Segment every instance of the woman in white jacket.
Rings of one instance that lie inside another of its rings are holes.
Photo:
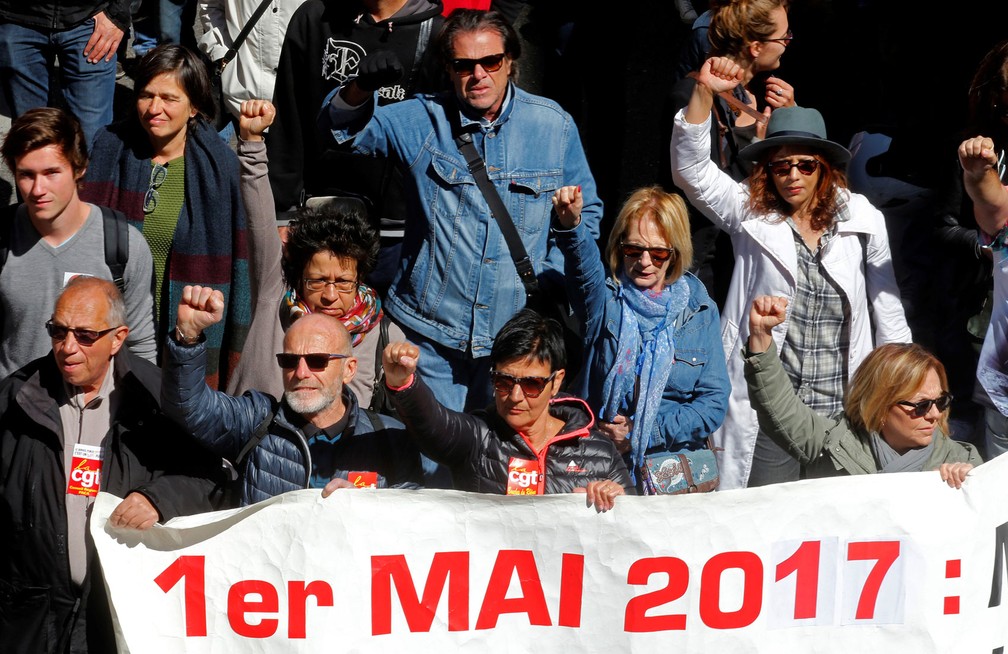
[[[786,107],[773,112],[764,139],[744,148],[739,155],[756,163],[747,182],[736,183],[710,160],[710,115],[714,94],[732,90],[742,78],[742,70],[729,59],[714,57],[704,63],[688,105],[675,118],[671,147],[672,177],[694,206],[732,237],[736,261],[721,324],[722,339],[733,389],[725,422],[713,438],[720,455],[722,490],[798,479],[799,469],[791,456],[758,431],[756,416],[749,404],[740,352],[748,334],[743,333],[749,308],[757,295],[780,295],[789,299],[788,318],[774,329],[774,338],[785,368],[801,400],[826,416],[841,411],[844,388],[855,369],[877,343],[911,341],[894,275],[883,215],[862,196],[847,191],[843,168],[851,157],[846,149],[828,139],[820,112],[803,107]]]

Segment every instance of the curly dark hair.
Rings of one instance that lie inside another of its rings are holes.
[[[815,190],[810,214],[810,226],[817,230],[830,228],[834,224],[840,205],[840,191],[848,187],[846,175],[842,169],[833,165],[825,158],[817,154],[813,156],[820,164],[820,176]],[[792,214],[792,209],[776,189],[768,169],[769,162],[776,154],[776,150],[769,150],[755,164],[748,180],[750,193],[748,204],[750,210],[754,213],[763,215],[777,213],[785,216]]]
[[[364,277],[374,268],[379,248],[379,240],[376,231],[362,212],[355,209],[327,207],[323,206],[315,209],[303,208],[299,210],[295,219],[289,225],[283,265],[284,279],[291,288],[298,289],[303,275],[304,268],[315,254],[322,251],[329,252],[338,257],[347,257],[356,261],[358,279]]]

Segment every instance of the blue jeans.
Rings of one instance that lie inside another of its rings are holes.
[[[489,357],[473,358],[469,353],[445,347],[399,324],[407,340],[417,346],[420,350],[417,372],[432,391],[439,402],[447,408],[456,411],[467,411],[484,408],[493,401],[489,377],[490,361]]]
[[[984,459],[989,460],[993,459],[1008,451],[1008,417],[1004,416],[996,409],[986,408],[985,413],[985,446]]]
[[[63,31],[47,32],[10,23],[0,24],[0,81],[14,118],[31,109],[50,105],[50,76],[56,72],[51,64],[58,57],[60,82],[67,107],[80,120],[89,148],[97,131],[112,121],[116,77],[116,58],[91,64],[84,58],[83,51],[94,30],[94,19],[89,19],[76,27]]]
[[[158,42],[161,44],[170,43],[180,43],[181,38],[182,20],[182,15],[188,0],[159,0],[159,28],[160,34]]]

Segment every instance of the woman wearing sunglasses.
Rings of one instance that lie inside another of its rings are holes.
[[[601,511],[612,509],[616,496],[634,492],[626,467],[612,443],[594,430],[594,417],[584,400],[558,395],[565,375],[566,356],[561,326],[556,321],[546,318],[526,308],[509,320],[496,335],[490,356],[493,405],[470,414],[453,411],[443,406],[416,372],[420,349],[408,342],[393,342],[384,349],[383,364],[392,399],[408,431],[425,455],[450,468],[455,489],[505,495],[534,495],[579,492],[587,493],[589,502]]]
[[[790,301],[787,319],[775,328],[774,336],[785,372],[804,403],[821,414],[832,415],[842,408],[843,391],[850,378],[875,344],[911,341],[894,274],[883,215],[862,196],[849,192],[843,170],[851,155],[843,146],[828,140],[822,116],[812,108],[786,107],[772,112],[765,138],[743,149],[739,154],[755,163],[747,182],[736,183],[709,159],[710,113],[713,95],[733,89],[743,77],[737,64],[715,56],[702,65],[689,105],[675,117],[671,150],[673,179],[695,206],[730,236],[735,254],[734,273],[722,317],[722,341],[733,388],[725,421],[713,440],[721,449],[722,487],[733,488],[796,480],[800,473],[798,463],[760,431],[743,382],[743,362],[738,354],[744,342],[745,319],[754,298],[761,295],[785,296]]]
[[[140,60],[135,77],[135,108],[124,119],[100,131],[93,146],[81,196],[92,203],[119,209],[141,230],[150,247],[154,263],[154,289],[159,345],[175,326],[177,309],[184,285],[211,284],[225,295],[225,320],[206,331],[208,351],[207,379],[213,388],[224,389],[229,375],[240,358],[252,312],[247,259],[246,217],[240,195],[238,161],[234,152],[219,138],[211,123],[216,108],[205,66],[197,55],[179,45],[163,45],[152,50]]]
[[[745,356],[745,375],[751,400],[762,429],[803,465],[809,477],[937,470],[951,487],[959,488],[969,471],[983,461],[972,446],[947,437],[949,410],[952,400],[944,367],[938,359],[918,345],[890,343],[876,348],[866,357],[852,377],[842,413],[829,418],[807,407],[796,395],[777,354],[772,330],[787,319],[787,298],[760,296],[753,302],[749,317],[749,336]]]
[[[608,279],[594,238],[580,222],[581,193],[577,186],[558,189],[553,200],[562,229],[555,232],[564,257],[572,307],[585,327],[585,364],[572,389],[578,396],[586,398],[599,417],[600,430],[614,442],[634,473],[641,492],[640,475],[636,474],[646,454],[707,447],[707,438],[721,425],[727,406],[730,387],[719,334],[719,313],[703,284],[688,271],[692,258],[689,220],[684,200],[656,186],[638,189],[625,202],[610,233],[605,257],[612,275]]]

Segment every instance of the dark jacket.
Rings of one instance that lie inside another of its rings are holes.
[[[67,480],[64,469],[62,424],[58,406],[65,401],[64,384],[51,353],[12,374],[0,384],[0,534],[0,652],[68,652],[71,637],[78,644],[86,638],[90,651],[100,653],[115,651],[105,592],[95,552],[91,551],[88,570],[82,589],[71,582],[67,544],[66,496]],[[123,350],[115,356],[112,428],[105,437],[100,490],[122,497],[136,491],[150,499],[163,521],[177,516],[214,510],[210,497],[220,469],[219,460],[185,437],[158,407],[160,375],[156,366]]]
[[[303,430],[304,420],[282,401],[274,414],[275,401],[268,395],[252,390],[238,397],[211,390],[204,381],[206,350],[202,342],[192,347],[180,346],[172,339],[167,340],[162,398],[166,413],[171,416],[201,443],[215,453],[233,462],[263,420],[270,420],[265,436],[247,459],[243,469],[241,504],[245,505],[265,500],[281,493],[308,488],[313,465],[308,443]],[[390,486],[420,484],[423,478],[419,454],[408,438],[400,422],[382,415],[379,423],[384,428],[375,430],[372,420],[358,404],[354,394],[344,387],[342,398],[350,418],[339,439],[330,446],[338,450],[331,456],[340,466],[339,472],[372,471],[382,476]]]
[[[129,8],[130,0],[80,0],[76,1],[48,0],[27,1],[23,0],[0,0],[0,22],[9,22],[45,31],[63,31],[76,27],[102,11],[115,25],[124,31],[128,30],[131,20]]]
[[[450,467],[455,489],[475,492],[505,494],[508,488],[510,464],[514,459],[529,462],[525,470],[534,469],[544,494],[568,493],[592,481],[611,480],[621,484],[629,494],[636,494],[626,467],[611,441],[592,430],[596,421],[584,400],[568,396],[555,398],[550,405],[550,414],[566,424],[537,456],[524,436],[516,432],[491,408],[470,414],[453,411],[442,406],[419,376],[414,376],[414,382],[402,391],[392,391],[392,399],[410,434],[425,455]]]
[[[401,229],[405,214],[401,173],[393,162],[352,153],[349,148],[324,152],[330,144],[317,134],[317,119],[324,97],[338,85],[357,75],[360,61],[376,51],[394,51],[405,73],[399,82],[385,86],[379,92],[381,104],[401,101],[416,93],[437,90],[443,75],[436,64],[432,45],[442,26],[441,1],[410,0],[396,16],[377,23],[355,2],[333,2],[326,0],[307,0],[293,15],[287,30],[278,66],[273,100],[277,108],[277,118],[266,136],[270,165],[269,175],[278,212],[297,205],[302,189],[309,195],[350,194],[367,198],[376,228],[380,221],[388,229]],[[419,41],[426,36],[428,46]],[[422,58],[417,62],[418,47]]]

